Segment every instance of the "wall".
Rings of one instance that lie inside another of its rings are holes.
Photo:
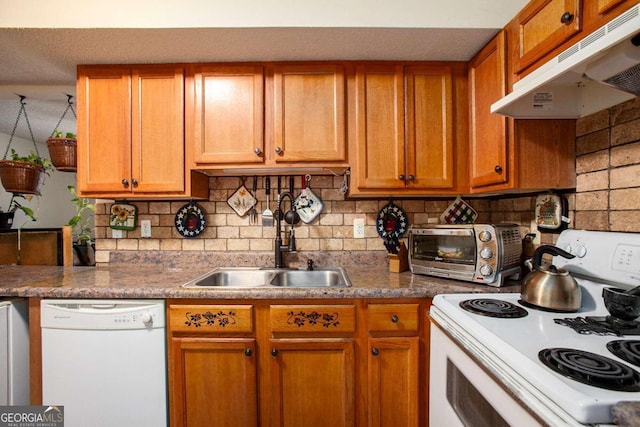
[[[628,102],[577,121],[577,191],[563,194],[569,200],[571,227],[605,231],[640,232],[640,223],[637,219],[640,214],[640,97]],[[187,239],[180,236],[173,225],[175,213],[185,202],[136,202],[140,219],[149,219],[152,224],[152,239],[139,239],[139,229],[125,233],[125,239],[112,239],[107,204],[100,204],[96,210],[98,263],[109,262],[111,255],[126,261],[127,255],[141,257],[140,251],[161,255],[161,251],[183,253],[187,251],[216,255],[246,252],[268,254],[273,250],[274,228],[249,224],[249,217],[238,217],[226,203],[227,198],[237,189],[241,182],[238,177],[210,177],[210,201],[200,203],[207,213],[207,227],[200,238]],[[332,251],[384,251],[384,246],[375,229],[376,214],[389,200],[346,200],[339,190],[343,182],[343,177],[317,176],[312,179],[311,186],[324,202],[324,212],[310,225],[302,224],[295,228],[299,252]],[[514,222],[520,224],[523,236],[529,230],[529,226],[534,217],[535,195],[467,199],[479,213],[478,222]],[[393,201],[403,208],[411,224],[427,223],[430,218],[437,218],[452,201],[434,199],[400,200]],[[366,218],[365,239],[353,239],[353,218]],[[556,234],[542,234],[542,243],[554,243]],[[264,191],[258,191],[259,211],[264,209]],[[296,195],[300,190],[299,180],[296,179]],[[276,210],[273,202],[270,209]]]

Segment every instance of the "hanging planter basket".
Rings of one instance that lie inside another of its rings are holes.
[[[22,161],[6,160],[0,160],[0,179],[5,190],[10,193],[39,194],[45,178],[45,168],[41,165],[34,163]]]
[[[58,171],[73,172],[77,171],[76,162],[77,157],[76,152],[77,140],[74,138],[57,138],[51,137],[46,141],[51,161]]]
[[[68,100],[68,104],[51,135],[46,141],[50,156],[51,161],[58,171],[73,172],[77,171],[76,164],[77,157],[76,152],[77,141],[74,134],[70,133],[63,137],[64,134],[57,130],[70,109],[75,119],[77,117],[73,106],[72,95],[67,95]]]

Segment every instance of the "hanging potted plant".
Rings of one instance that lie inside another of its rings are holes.
[[[23,211],[25,215],[33,221],[36,221],[35,213],[32,209],[27,206],[25,206],[18,200],[21,199],[30,200],[32,196],[30,195],[26,196],[23,194],[16,193],[12,193],[12,196],[10,200],[8,210],[4,212],[0,207],[0,229],[9,229],[12,227],[15,213],[18,209],[19,210]]]
[[[25,194],[40,194],[40,190],[45,178],[54,168],[50,160],[40,156],[37,145],[33,136],[26,109],[25,96],[19,95],[21,107],[20,108],[13,130],[3,157],[0,161],[0,181],[7,192]],[[9,151],[22,113],[24,113],[26,123],[30,133],[34,148],[27,157],[18,155],[14,149],[11,149],[11,155],[8,160]]]
[[[60,171],[65,171],[76,172],[76,148],[77,144],[76,135],[70,132],[64,133],[59,130],[60,126],[68,111],[71,110],[75,119],[77,119],[72,100],[73,96],[67,94],[67,106],[59,120],[51,135],[46,141],[52,163]]]
[[[77,168],[76,165],[76,150],[77,142],[75,133],[68,132],[64,134],[60,131],[56,129],[51,137],[46,141],[51,161],[57,170],[68,172],[75,172]]]
[[[91,223],[90,213],[95,211],[95,205],[91,203],[89,199],[78,197],[74,186],[67,187],[73,197],[72,202],[76,207],[76,214],[68,221],[67,225],[72,227],[73,243],[73,248],[78,261],[77,264],[82,265],[92,265],[95,263],[94,252],[94,244],[93,229]]]
[[[11,154],[9,159],[0,160],[0,180],[5,191],[12,193],[27,194],[40,194],[40,190],[44,182],[46,176],[49,176],[51,171],[56,170],[49,159],[41,157],[37,152],[32,152],[27,156],[19,156],[14,149],[11,149]]]

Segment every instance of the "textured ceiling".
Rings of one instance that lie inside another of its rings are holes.
[[[11,134],[19,108],[18,94],[26,96],[27,109],[36,141],[43,142],[51,134],[67,103],[66,94],[75,94],[76,64],[260,61],[305,60],[428,60],[467,61],[496,33],[498,29],[378,28],[260,28],[118,29],[36,29],[0,28],[0,133]],[[26,125],[23,119],[16,130],[16,136],[31,139]]]

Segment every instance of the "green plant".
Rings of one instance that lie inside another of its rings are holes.
[[[68,186],[67,188],[73,197],[72,202],[76,207],[76,214],[66,224],[72,227],[73,231],[74,242],[78,244],[87,244],[93,241],[91,219],[86,214],[88,211],[95,212],[95,205],[91,203],[89,199],[78,197],[75,186]]]
[[[55,129],[53,137],[56,138],[62,138],[75,139],[76,137],[76,135],[74,133],[70,132],[63,134],[63,132],[57,129]]]
[[[30,208],[20,203],[18,199],[23,199],[27,201],[31,200],[32,195],[26,195],[18,193],[13,193],[9,203],[9,209],[5,212],[10,213],[15,212],[18,210],[22,210],[26,216],[30,218],[32,221],[36,221],[35,212]],[[1,208],[0,207],[0,212],[3,212]]]
[[[56,170],[53,164],[48,158],[44,158],[32,151],[30,153],[28,156],[22,156],[18,155],[16,151],[12,147],[10,156],[12,161],[21,161],[28,162],[40,165],[44,167],[45,172],[47,176],[50,176],[50,172]]]

